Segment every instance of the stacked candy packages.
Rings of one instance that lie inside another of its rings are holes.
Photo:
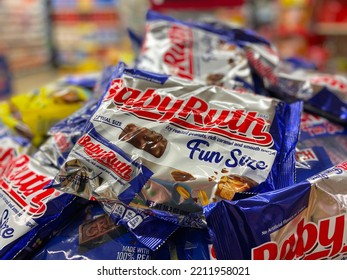
[[[46,108],[49,102],[57,106],[59,102],[71,109],[57,119],[48,118],[44,130],[37,130],[27,116],[20,98],[4,102],[0,116],[6,126],[0,127],[0,253],[1,259],[228,259],[346,259],[346,232],[347,156],[345,78],[318,73],[311,64],[281,58],[274,45],[251,30],[238,28],[216,21],[186,22],[149,10],[143,37],[132,34],[140,51],[132,67],[123,63],[105,68],[101,75],[62,79],[58,85],[64,89],[61,93],[44,94],[46,88],[24,97],[38,108]],[[42,94],[48,102],[38,103],[36,96]],[[17,104],[15,113],[9,104]],[[18,110],[23,118],[15,118]]]

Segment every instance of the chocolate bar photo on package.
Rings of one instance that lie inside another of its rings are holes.
[[[144,127],[139,127],[134,124],[127,124],[119,136],[120,140],[128,142],[136,148],[141,149],[149,153],[157,158],[161,157],[165,151],[167,144],[167,140],[160,134],[154,131]]]

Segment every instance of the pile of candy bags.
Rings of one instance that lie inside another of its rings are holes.
[[[321,73],[311,65],[299,59],[283,59],[278,53],[275,46],[252,30],[239,28],[217,21],[183,21],[148,10],[145,35],[133,36],[138,52],[132,66],[122,62],[105,68],[99,75],[68,77],[29,93],[16,95],[0,104],[0,259],[63,259],[156,260],[219,259],[229,260],[264,259],[345,259],[347,254],[347,79],[343,76]]]

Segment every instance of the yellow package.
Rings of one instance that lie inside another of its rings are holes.
[[[89,91],[83,88],[76,86],[49,85],[29,93],[16,95],[12,97],[8,100],[0,103],[0,119],[5,125],[25,137],[32,139],[32,143],[36,146],[38,146],[42,143],[46,136],[47,132],[54,124],[70,115],[82,107],[82,106],[88,99],[90,95]]]

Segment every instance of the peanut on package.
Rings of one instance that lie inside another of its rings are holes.
[[[345,161],[311,177],[307,180],[291,187],[262,194],[241,200],[229,202],[225,201],[213,204],[205,208],[205,213],[217,259],[255,259],[259,260],[292,259],[312,260],[325,259],[347,259],[347,229],[346,225],[347,219],[347,189],[346,185],[347,175],[347,162]]]
[[[301,102],[289,106],[281,101],[247,93],[241,93],[214,86],[204,86],[183,79],[125,68],[121,76],[113,79],[108,90],[88,124],[84,134],[77,142],[56,177],[52,186],[62,191],[78,195],[88,199],[107,201],[113,200],[142,209],[152,209],[157,216],[162,217],[167,213],[173,222],[191,226],[188,215],[201,215],[203,206],[218,200],[232,200],[236,194],[243,192],[259,192],[287,186],[293,183],[295,148],[299,128],[301,109]],[[195,226],[205,226],[202,217]],[[264,189],[264,182],[268,183]]]

